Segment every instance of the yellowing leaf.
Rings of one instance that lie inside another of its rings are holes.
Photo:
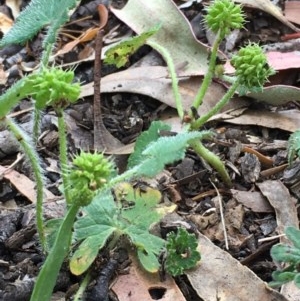
[[[158,25],[148,31],[145,32],[139,35],[124,41],[123,41],[117,45],[109,49],[105,52],[106,57],[104,60],[105,63],[110,64],[114,64],[119,68],[125,65],[128,61],[129,56],[135,52],[142,46],[145,44],[147,39],[153,35],[159,30],[160,26],[161,25]]]
[[[110,227],[103,231],[97,235],[92,235],[85,239],[81,244],[72,257],[70,261],[70,268],[71,272],[75,275],[80,275],[86,271],[91,265],[95,259],[99,251],[104,245],[106,241],[111,235],[115,229],[112,227]]]

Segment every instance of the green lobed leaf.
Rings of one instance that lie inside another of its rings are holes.
[[[151,200],[151,194],[149,199],[146,195],[144,199],[142,195],[141,196],[137,196],[134,200],[135,206],[127,210],[123,210],[121,214],[123,218],[129,221],[132,225],[136,225],[143,228],[144,229],[149,229],[150,225],[154,223],[158,222],[161,216],[158,212],[154,209],[160,200],[161,199],[155,199],[155,195]]]
[[[148,130],[141,133],[139,137],[137,139],[135,144],[134,151],[130,156],[128,160],[128,164],[127,168],[131,168],[139,164],[143,159],[142,153],[147,147],[150,143],[155,141],[159,139],[160,138],[159,131],[164,130],[170,130],[171,128],[169,125],[160,121],[153,121],[150,126]]]
[[[277,282],[281,282],[279,283],[283,284],[293,280],[296,274],[295,272],[285,271],[274,271],[272,274],[273,279]]]
[[[211,137],[212,133],[213,132],[207,131],[198,132],[181,132],[175,136],[167,137],[161,137],[154,142],[150,143],[148,147],[141,153],[144,159],[141,163],[137,168],[137,174],[143,176],[152,177],[154,176],[164,169],[165,165],[183,159],[185,154],[185,151],[188,146],[188,142],[194,139],[202,139]]]
[[[294,278],[294,282],[297,287],[300,288],[300,273],[297,273]]]
[[[300,230],[297,229],[297,228],[290,226],[286,228],[285,233],[288,238],[293,244],[294,246],[300,250]],[[299,140],[298,144],[300,142]],[[300,140],[300,135],[299,138]],[[300,145],[299,146],[300,148]]]
[[[83,217],[77,220],[74,225],[74,238],[77,240],[81,240],[86,238],[92,235],[98,235],[109,228],[114,226],[115,216],[117,213],[117,209],[112,195],[110,191],[104,191],[95,196],[92,202],[87,206],[82,209]]]
[[[145,251],[138,249],[137,252],[138,258],[140,262],[145,269],[146,270],[151,273],[155,273],[158,272],[160,265],[156,256],[152,253],[146,253]]]
[[[89,205],[83,208],[83,216],[79,218],[74,225],[74,239],[78,241],[83,240],[79,247],[71,259],[70,266],[72,273],[79,275],[86,271],[95,259],[100,249],[104,247],[106,241],[115,233],[115,235],[127,235],[131,241],[144,255],[141,255],[141,263],[145,265],[145,269],[149,271],[157,271],[157,260],[155,255],[158,255],[165,242],[164,240],[149,233],[149,229],[150,225],[159,220],[160,216],[154,209],[160,199],[160,194],[150,193],[135,193],[132,187],[132,191],[124,194],[131,199],[134,203],[132,208],[118,208],[110,191],[105,191],[97,195]]]
[[[149,232],[139,228],[139,227],[132,225],[126,229],[125,232],[129,237],[134,245],[136,245],[138,249],[144,250],[148,253],[153,253],[157,255],[158,255],[165,244],[165,240],[157,236],[150,234]]]
[[[57,232],[63,220],[63,218],[58,218],[56,219],[52,219],[45,222],[44,227],[44,232],[46,237],[47,249],[47,253],[49,253],[51,249],[54,244],[56,238]]]
[[[95,235],[90,235],[80,244],[78,248],[73,255],[70,261],[70,269],[73,274],[78,276],[84,273],[91,265],[97,256],[99,250],[103,248],[106,242],[113,233],[115,229],[112,227],[106,227],[106,230],[101,230]]]
[[[10,44],[22,44],[29,40],[35,35],[43,28],[48,25],[49,29],[58,28],[63,24],[69,20],[68,11],[74,7],[75,7],[77,0],[32,0],[20,14],[16,20],[15,24],[3,38],[0,42],[0,48]],[[54,39],[53,44],[55,41],[55,36]]]
[[[278,245],[274,245],[271,249],[271,255],[273,259],[280,262],[284,262],[291,263],[295,264],[300,262],[300,249],[295,248],[295,247],[283,244],[276,244]]]

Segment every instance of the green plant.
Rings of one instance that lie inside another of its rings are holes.
[[[70,268],[72,273],[76,275],[80,275],[88,269],[96,257],[99,251],[108,243],[107,249],[114,249],[120,241],[120,237],[127,237],[131,244],[136,247],[137,255],[141,263],[146,270],[150,272],[156,272],[159,268],[157,257],[164,245],[164,240],[149,233],[149,229],[152,224],[158,222],[161,216],[154,210],[156,205],[160,200],[157,195],[150,192],[146,193],[135,193],[133,188],[128,184],[124,183],[115,189],[119,191],[118,196],[119,202],[116,203],[112,194],[109,190],[105,190],[97,195],[91,204],[83,208],[83,216],[76,221],[74,227],[74,239],[77,241],[82,241],[70,260]],[[130,202],[130,206],[127,206],[127,202]],[[124,199],[123,194],[126,194]]]
[[[156,256],[164,244],[163,240],[149,233],[149,226],[160,219],[154,208],[158,201],[134,198],[132,208],[124,208],[120,199],[116,204],[110,191],[122,182],[141,177],[152,177],[164,169],[165,165],[183,159],[186,148],[190,146],[201,156],[217,169],[226,184],[231,185],[229,176],[220,158],[208,150],[200,141],[213,137],[210,131],[198,131],[207,120],[226,104],[237,89],[242,89],[244,93],[253,88],[252,84],[257,84],[259,88],[263,85],[271,70],[266,63],[265,58],[257,45],[250,44],[247,51],[241,51],[231,60],[237,70],[235,82],[218,104],[207,114],[199,118],[193,115],[193,109],[188,113],[190,121],[182,132],[173,137],[159,137],[159,130],[169,129],[167,125],[155,121],[147,132],[142,134],[136,143],[135,150],[129,160],[128,169],[122,174],[118,175],[111,160],[98,153],[91,154],[83,152],[73,158],[72,166],[68,163],[66,137],[64,119],[64,108],[78,99],[80,91],[80,85],[74,82],[74,72],[48,66],[49,60],[60,26],[68,20],[68,11],[75,6],[77,1],[32,0],[30,4],[21,14],[12,30],[0,41],[0,48],[12,43],[23,43],[34,36],[41,28],[47,27],[43,47],[42,63],[39,70],[23,78],[0,97],[0,122],[7,126],[19,141],[31,163],[35,174],[37,185],[37,227],[44,252],[49,252],[39,274],[30,301],[49,301],[59,271],[64,260],[69,254],[72,238],[80,243],[71,260],[71,270],[76,274],[80,274],[88,270],[98,252],[106,243],[112,248],[117,245],[121,235],[125,236],[136,249],[137,255],[143,266],[150,271],[155,271],[159,268]],[[34,145],[39,129],[40,110],[52,105],[58,117],[60,163],[62,171],[63,191],[67,206],[66,214],[62,219],[47,223],[53,229],[46,242],[42,208],[43,196],[43,173]],[[216,42],[212,47],[208,72],[205,77],[193,104],[193,108],[197,110],[215,73],[217,52],[220,42],[231,29],[242,27],[243,19],[239,6],[235,6],[227,0],[217,0],[208,11],[207,23],[217,34]],[[196,242],[180,230],[178,238],[170,236],[168,251],[171,257],[176,255],[191,257],[187,262],[179,261],[177,266],[169,269],[175,276],[186,267],[190,267],[200,259],[195,252]],[[34,100],[34,137],[32,142],[15,122],[7,115],[20,100],[30,95]],[[161,52],[169,67],[178,114],[183,121],[186,114],[183,110],[174,64],[167,50],[157,44],[151,43],[152,47]],[[127,41],[118,53],[117,47],[113,49],[110,58],[116,58],[118,65],[125,63],[130,52],[135,50],[149,37],[157,31],[158,27],[133,40],[133,44]],[[85,215],[79,218],[76,213],[82,208]],[[226,18],[219,17],[220,11],[229,13]],[[254,70],[251,63],[258,64],[258,68]],[[96,231],[90,233],[90,226]],[[192,244],[188,249],[186,243]],[[253,81],[252,76],[258,79]],[[85,263],[81,258],[87,259]]]
[[[74,102],[78,97],[80,92],[80,88],[79,84],[72,84],[74,74],[72,71],[66,72],[57,68],[47,68],[48,63],[52,48],[55,42],[59,28],[63,24],[68,20],[68,11],[75,6],[76,0],[70,0],[61,2],[57,1],[33,0],[30,3],[17,19],[15,24],[9,32],[4,36],[0,42],[0,48],[4,47],[10,44],[22,44],[32,37],[42,28],[47,26],[47,33],[43,42],[44,49],[40,71],[23,78],[17,82],[2,95],[0,97],[0,123],[4,124],[12,133],[19,142],[31,163],[37,183],[37,212],[36,216],[37,222],[37,228],[43,250],[46,250],[42,209],[43,195],[43,177],[37,153],[34,146],[34,142],[36,141],[39,129],[40,110],[51,104],[57,111],[59,116],[60,146],[61,150],[60,155],[62,159],[62,164],[66,166],[66,146],[64,128],[63,114],[62,109],[70,102]],[[14,106],[22,99],[30,96],[35,99],[34,121],[33,132],[33,139],[30,139],[26,133],[15,123],[13,119],[7,116]]]
[[[167,239],[166,248],[167,255],[165,263],[165,267],[167,272],[174,276],[178,276],[184,273],[185,270],[195,267],[198,262],[200,261],[201,257],[200,253],[197,249],[198,245],[198,242],[195,234],[188,233],[186,229],[180,227],[177,232],[171,232],[167,235]]]
[[[210,132],[185,132],[173,137],[156,137],[146,143],[139,145],[137,151],[142,153],[135,165],[119,176],[114,172],[112,163],[99,154],[87,154],[83,152],[73,160],[74,167],[69,170],[69,178],[71,201],[66,215],[60,223],[53,245],[39,274],[32,296],[30,301],[48,300],[54,287],[56,278],[63,261],[67,254],[71,243],[72,229],[78,210],[82,206],[87,206],[84,210],[86,215],[76,222],[74,238],[78,240],[84,239],[78,250],[71,261],[71,270],[79,275],[87,270],[98,252],[104,245],[108,238],[114,235],[111,243],[113,247],[121,234],[126,234],[137,248],[138,257],[146,269],[154,271],[157,267],[155,256],[162,245],[162,240],[148,233],[148,228],[150,224],[157,220],[158,216],[155,212],[144,210],[153,208],[157,201],[147,202],[137,199],[133,209],[126,210],[113,204],[109,189],[124,181],[143,176],[152,177],[161,171],[166,164],[182,159],[189,141],[196,138],[201,139],[209,136]],[[166,143],[170,153],[166,156],[160,156],[165,150]],[[161,123],[153,123],[153,127],[160,128]],[[78,260],[82,257],[87,262]]]
[[[291,134],[288,141],[288,148],[287,146],[288,152],[288,161],[289,165],[291,165],[296,154],[298,158],[300,155],[300,130],[298,130]]]
[[[219,46],[223,39],[229,34],[231,30],[242,28],[245,21],[240,5],[236,5],[230,0],[216,0],[206,8],[207,13],[205,17],[207,27],[216,35],[214,42],[210,51],[208,72],[205,75],[193,102],[189,112],[185,113],[182,104],[178,81],[173,61],[167,49],[162,46],[157,42],[147,41],[148,36],[145,36],[147,43],[161,54],[167,63],[172,82],[172,86],[178,115],[184,124],[186,123],[185,131],[198,131],[207,121],[224,107],[232,97],[237,90],[242,94],[252,91],[261,90],[270,75],[274,73],[274,70],[268,66],[266,58],[261,48],[256,44],[250,44],[243,48],[234,56],[231,61],[236,70],[235,77],[231,77],[223,75],[222,66],[216,64]],[[198,110],[203,101],[204,97],[211,82],[214,77],[218,77],[233,84],[227,92],[217,104],[207,113],[201,117],[195,116],[194,112]],[[218,171],[225,184],[231,187],[231,180],[221,159],[209,150],[199,141],[190,141],[190,145],[198,155],[204,159]],[[121,44],[110,51],[110,63],[114,63],[112,59],[114,52],[118,59],[121,53],[123,45]],[[129,56],[128,51],[125,56]]]
[[[274,261],[281,263],[284,263],[284,269],[275,271],[272,274],[274,280],[268,284],[273,287],[277,287],[294,280],[295,285],[300,289],[300,274],[299,270],[300,262],[300,231],[294,227],[287,227],[285,231],[286,236],[292,243],[292,245],[284,244],[281,243],[273,246],[271,249],[271,255]]]
[[[63,125],[62,109],[69,103],[75,101],[79,97],[80,89],[79,84],[73,84],[74,73],[71,71],[66,72],[56,68],[43,68],[41,72],[35,73],[21,79],[0,97],[0,123],[4,124],[13,134],[20,144],[31,163],[35,175],[37,187],[37,227],[41,243],[44,250],[46,249],[44,232],[42,207],[43,199],[43,175],[38,156],[32,141],[28,136],[13,119],[7,116],[11,109],[16,105],[18,101],[29,96],[36,98],[35,105],[39,108],[45,108],[47,104],[51,105],[60,113],[59,120]],[[61,149],[65,144],[65,132],[61,131],[60,135]],[[62,157],[67,153],[66,148],[61,150]],[[49,91],[51,92],[49,99]]]

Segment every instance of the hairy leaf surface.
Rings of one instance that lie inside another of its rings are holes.
[[[154,176],[164,169],[164,166],[171,163],[184,158],[186,148],[188,147],[188,142],[194,139],[202,139],[211,137],[212,132],[206,131],[200,132],[183,132],[171,137],[161,137],[154,142],[150,143],[148,147],[141,153],[144,159],[138,167],[137,174],[145,176],[150,177]]]
[[[15,24],[3,38],[0,42],[0,47],[3,47],[9,44],[22,44],[29,40],[35,35],[43,28],[48,25],[49,31],[53,32],[57,30],[61,25],[68,21],[69,17],[67,12],[74,7],[75,7],[77,0],[32,0],[21,13],[17,19]],[[52,41],[47,41],[54,43],[55,41],[55,36],[52,36]]]
[[[124,192],[124,196],[128,198],[127,200],[122,200],[122,202],[134,203],[129,208],[123,207],[122,203],[117,205],[114,201],[113,194],[109,191],[103,192],[96,196],[92,202],[87,206],[83,208],[83,216],[77,220],[74,226],[74,239],[81,242],[70,261],[70,269],[75,275],[79,275],[83,273],[88,269],[95,259],[100,249],[104,247],[107,241],[112,237],[119,237],[123,235],[127,236],[133,245],[144,254],[143,258],[146,265],[145,269],[152,272],[158,270],[159,266],[156,256],[160,251],[164,244],[164,240],[149,233],[149,229],[150,225],[158,221],[161,215],[155,211],[155,207],[160,200],[160,194],[135,193],[131,185],[128,193]]]
[[[138,138],[137,139],[135,144],[134,151],[130,156],[128,160],[128,168],[131,168],[139,164],[140,164],[143,159],[142,153],[147,147],[150,143],[155,141],[159,139],[160,138],[159,131],[164,130],[170,130],[171,128],[169,125],[160,121],[152,121],[151,125],[147,131],[142,132]]]

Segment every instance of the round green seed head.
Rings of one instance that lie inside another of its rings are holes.
[[[33,74],[29,76],[33,86],[35,87],[35,91],[32,95],[36,102],[36,107],[39,109],[44,109],[48,105],[56,106],[57,103],[60,106],[62,99],[67,104],[66,100],[71,103],[75,102],[79,98],[80,92],[80,83],[72,83],[74,76],[74,72],[70,70],[69,71],[65,71],[59,68],[44,68],[41,72]]]
[[[104,157],[103,153],[92,153],[82,152],[73,159],[73,167],[71,171],[69,176],[71,185],[70,193],[72,202],[79,204],[80,206],[84,206],[88,205],[91,201],[97,190],[102,189],[111,177],[114,171],[114,166],[112,162],[108,159]]]
[[[205,17],[206,23],[209,29],[216,33],[220,30],[224,36],[229,34],[233,29],[239,29],[243,27],[244,22],[244,15],[242,11],[241,6],[236,4],[230,0],[216,0],[206,8],[207,14]]]
[[[276,72],[268,65],[266,56],[261,48],[258,44],[253,43],[249,43],[246,47],[240,49],[237,54],[232,57],[231,62],[232,66],[236,69],[235,73],[240,83],[240,85],[244,87],[244,89],[251,91],[261,89],[267,81],[269,76]]]

